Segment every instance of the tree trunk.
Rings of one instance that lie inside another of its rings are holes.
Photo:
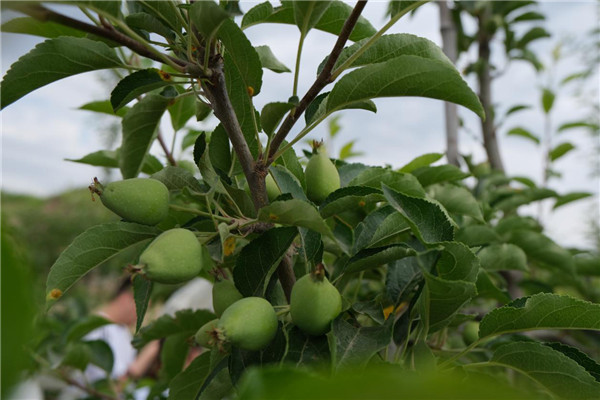
[[[479,92],[479,97],[485,112],[486,118],[481,122],[484,146],[490,165],[492,169],[504,172],[504,169],[494,125],[494,121],[493,108],[491,96],[491,85],[492,81],[490,63],[490,47],[491,37],[487,30],[487,23],[489,20],[491,9],[489,6],[484,8],[478,18],[478,55],[480,64],[480,68],[478,72]]]
[[[459,166],[458,135],[458,127],[459,123],[458,116],[458,109],[456,104],[445,101],[445,117],[446,139],[447,146],[446,151],[447,163]],[[442,48],[447,57],[455,64],[457,59],[457,37],[456,30],[447,1],[438,2],[440,13],[440,26],[442,41]]]

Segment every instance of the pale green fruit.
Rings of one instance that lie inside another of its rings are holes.
[[[212,347],[216,342],[215,337],[213,333],[220,319],[215,319],[208,322],[201,327],[196,333],[194,337],[197,344],[204,347]]]
[[[199,242],[194,234],[190,230],[179,228],[175,228],[162,233],[153,241],[149,245],[140,256],[140,264],[142,269],[142,273],[150,280],[161,283],[173,284],[185,282],[195,277],[201,272],[205,258],[205,251],[203,246]]]
[[[340,179],[339,174],[335,166],[329,158],[325,151],[321,151],[310,158],[305,170],[305,174],[307,193],[307,197],[312,201],[318,204],[322,203],[327,197],[331,193],[340,188]]]
[[[155,225],[159,223],[167,217],[169,209],[169,192],[166,186],[158,180],[146,178],[133,178],[120,181],[112,182],[104,186],[97,183],[94,191],[99,194],[102,202],[105,206],[125,220],[146,225]]]
[[[218,324],[219,335],[223,342],[228,342],[244,350],[256,351],[265,348],[273,339],[277,331],[278,324],[276,314],[271,304],[265,299],[258,297],[247,297],[238,301],[227,308],[221,317]]]
[[[221,280],[214,283],[212,290],[212,295],[213,307],[216,315],[220,317],[227,308],[234,303],[243,298],[242,294],[238,291],[233,282],[229,280]]]
[[[479,338],[479,322],[475,321],[470,321],[465,323],[463,329],[462,334],[465,344],[469,345],[478,340]]]
[[[306,333],[315,336],[325,334],[330,328],[330,323],[341,313],[342,301],[341,296],[337,289],[330,283],[326,277],[312,274],[308,274],[299,279],[294,285],[292,289],[290,304],[290,313],[294,324]]]
[[[271,174],[267,174],[265,181],[267,194],[269,201],[272,202],[280,195],[281,195],[281,191],[278,186]]]

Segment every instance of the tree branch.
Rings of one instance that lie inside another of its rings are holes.
[[[163,150],[165,154],[170,165],[175,166],[177,166],[177,163],[173,156],[173,155],[169,150],[167,146],[161,133],[160,128],[158,131],[157,138],[161,147]]]
[[[299,103],[297,107],[290,112],[273,138],[266,161],[266,166],[273,162],[273,158],[283,141],[289,133],[294,125],[311,102],[314,100],[324,87],[331,83],[331,73],[333,68],[339,57],[344,46],[355,26],[361,13],[366,5],[367,0],[359,0],[356,4],[351,14],[345,23],[323,69],[311,87],[306,93]]]

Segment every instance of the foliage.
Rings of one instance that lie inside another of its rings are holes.
[[[69,289],[82,277],[119,254],[123,264],[136,264],[145,245],[167,230],[180,227],[192,232],[216,264],[213,276],[232,275],[236,287],[244,297],[264,297],[278,312],[277,328],[268,344],[245,350],[229,342],[221,324],[211,333],[219,342],[183,369],[193,335],[216,316],[207,310],[184,310],[140,326],[154,287],[134,277],[138,330],[133,343],[140,348],[153,340],[162,339],[161,368],[152,381],[150,399],[169,389],[169,398],[291,398],[315,391],[323,398],[427,396],[503,398],[543,398],[541,391],[563,398],[594,398],[600,391],[597,362],[600,324],[597,255],[564,249],[545,235],[536,220],[519,215],[519,207],[560,195],[523,179],[510,177],[467,159],[468,172],[451,165],[432,165],[440,156],[431,154],[415,158],[400,170],[345,162],[352,146],[333,161],[342,185],[318,204],[307,200],[303,166],[293,146],[335,112],[345,109],[376,111],[372,98],[420,96],[455,102],[486,118],[478,97],[432,43],[411,35],[385,35],[388,28],[425,1],[392,2],[389,22],[377,31],[360,15],[364,1],[353,8],[339,2],[284,2],[276,8],[266,1],[247,11],[239,26],[232,17],[239,9],[226,2],[127,2],[127,9],[118,2],[77,2],[95,24],[77,23],[38,3],[14,5],[32,18],[73,27],[57,38],[38,26],[48,22],[19,24],[18,31],[52,36],[17,61],[2,80],[2,108],[37,88],[73,74],[105,68],[119,68],[127,74],[114,89],[110,101],[114,117],[122,119],[123,139],[119,152],[84,156],[88,164],[120,169],[124,178],[136,177],[151,164],[150,179],[161,181],[170,191],[170,215],[154,227],[123,221],[95,225],[77,236],[52,265],[47,284],[47,307],[58,308],[70,299]],[[40,338],[30,345],[41,370],[50,370],[63,378],[92,364],[110,371],[112,354],[106,345],[81,338],[104,321],[90,316],[69,324],[60,312],[40,318]],[[259,113],[253,100],[268,83],[263,68],[285,72],[270,50],[254,48],[243,31],[264,22],[296,25],[301,36],[290,99],[274,99]],[[342,296],[342,310],[323,335],[309,335],[295,325],[287,304],[295,281],[318,269]],[[335,34],[339,39],[310,89],[301,99],[296,95],[302,43],[312,28]],[[193,148],[193,160],[177,159],[157,128],[166,113],[171,117],[173,132],[188,131],[184,144]],[[99,381],[86,388],[89,394],[112,399],[120,395],[117,385]],[[211,133],[189,130],[186,124],[206,118],[212,112],[220,123]],[[467,345],[460,337],[466,322],[480,321],[479,338]],[[169,165],[153,162],[148,152],[155,140],[161,145]],[[269,203],[264,179],[269,172],[282,194]],[[514,270],[523,274],[515,296],[503,273]],[[531,30],[513,44],[520,50],[544,33]],[[155,62],[150,69],[130,62],[129,50]],[[290,140],[287,135],[305,112],[305,126]],[[508,18],[516,1],[494,4]],[[229,321],[243,338],[245,324]],[[107,107],[85,107],[105,114]],[[347,39],[356,43],[343,49]],[[520,14],[521,20],[537,16]]]

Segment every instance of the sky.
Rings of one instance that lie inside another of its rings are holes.
[[[50,196],[67,189],[86,187],[94,176],[104,177],[102,169],[64,161],[68,158],[76,159],[94,151],[107,148],[106,132],[112,117],[98,118],[97,114],[76,109],[84,103],[107,98],[114,85],[100,79],[98,73],[89,73],[68,78],[37,90],[0,112],[2,131],[2,191]],[[365,154],[352,160],[372,165],[390,164],[398,168],[420,154],[445,151],[443,102],[437,100],[416,98],[375,99],[378,109],[376,114],[364,111],[339,112],[342,129],[331,146],[330,153],[336,155],[341,146],[351,140],[356,140],[355,148]],[[501,151],[509,175],[526,175],[539,183],[542,175],[542,153],[532,143],[517,137],[506,137],[507,130],[515,126],[522,126],[541,136],[544,119],[539,105],[540,87],[545,83],[527,63],[515,62],[510,64],[505,74],[493,83],[493,101],[505,109],[517,103],[532,104],[534,108],[515,115],[499,131]],[[598,26],[597,2],[591,1],[542,1],[538,7],[547,17],[545,27],[553,34],[553,38],[537,41],[533,48],[543,61],[548,61],[553,48],[561,40],[582,40],[589,31]],[[564,177],[551,183],[551,187],[561,193],[576,191],[600,192],[600,179],[591,175],[593,160],[600,156],[594,152],[593,140],[585,131],[571,130],[558,139],[572,141],[578,148],[557,162],[556,167]],[[546,212],[544,219],[550,237],[565,246],[590,247],[588,220],[598,217],[599,205],[597,197],[560,208],[552,213]],[[254,26],[245,31],[253,45],[269,45],[276,56],[291,69],[294,65],[299,34],[296,27],[278,24]],[[335,36],[312,29],[305,43],[300,72],[299,93],[304,93],[313,82],[317,67],[334,45]],[[427,4],[419,9],[414,16],[404,18],[387,33],[415,33],[440,44],[438,8],[435,4]],[[293,74],[275,74],[265,69],[262,92],[254,99],[257,110],[270,101],[284,101],[291,95]],[[36,37],[1,33],[1,67],[3,76],[12,63],[42,40]],[[477,161],[484,161],[485,155],[480,144],[478,119],[470,110],[460,109],[460,114],[470,132],[460,131],[460,150],[462,154],[472,154]],[[571,88],[557,97],[553,126],[585,116],[582,104],[572,94]],[[387,2],[370,0],[363,14],[377,29],[384,24]],[[557,80],[578,69],[579,59],[573,55],[560,64],[553,73]],[[315,139],[327,137],[327,124],[323,124],[308,136]],[[209,129],[217,123],[212,117],[204,124],[189,124],[195,129]],[[495,61],[502,66],[502,47],[495,46]],[[473,53],[459,60],[459,69],[464,67]],[[241,8],[246,11],[257,3],[244,1]],[[170,124],[166,116],[162,122],[163,130],[168,133]],[[159,148],[154,146],[151,153],[163,158]],[[14,15],[7,12],[2,15],[2,23]],[[538,207],[529,207],[525,211],[536,215]],[[471,79],[466,80],[475,91],[477,84]],[[303,144],[296,148],[298,153],[308,145]],[[119,179],[117,171],[108,179]],[[598,86],[597,76],[592,85]],[[297,126],[292,134],[302,128]]]

